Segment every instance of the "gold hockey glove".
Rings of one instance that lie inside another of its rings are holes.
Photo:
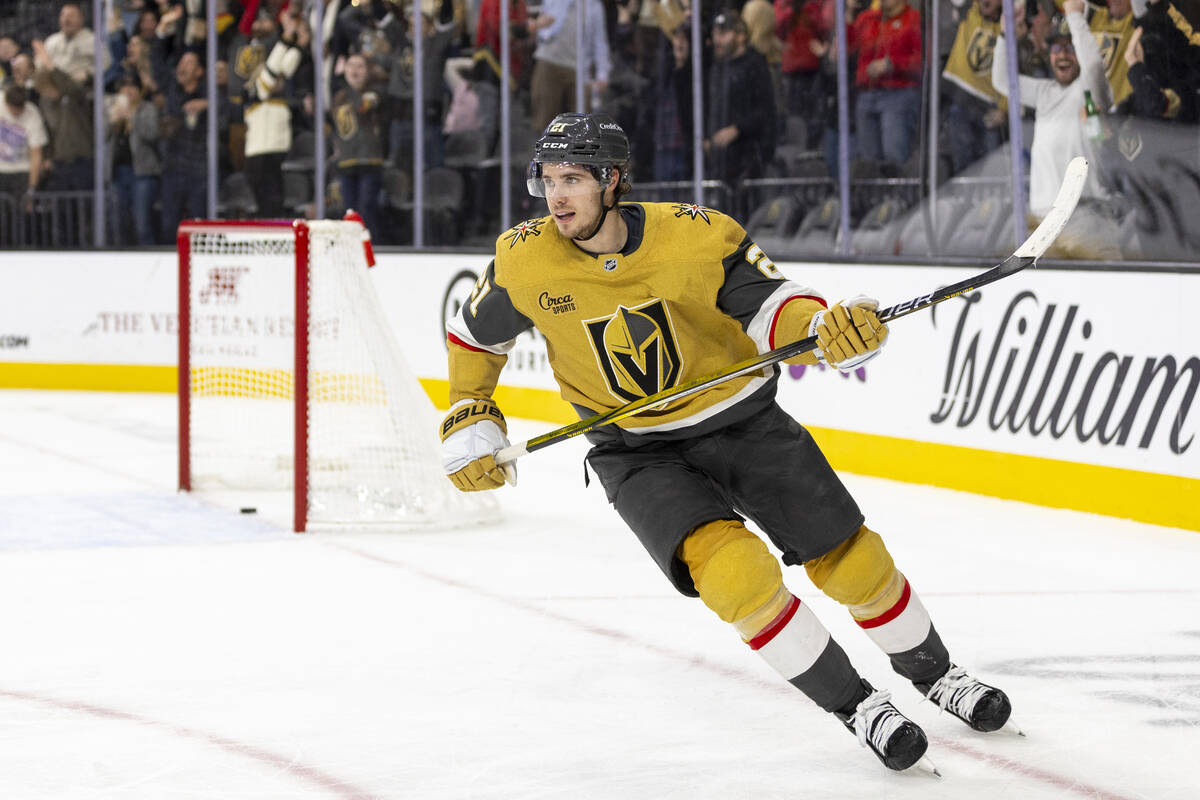
[[[818,336],[817,356],[844,372],[850,372],[877,354],[887,340],[888,328],[875,314],[878,304],[875,299],[860,295],[848,300],[840,302],[827,311],[822,310],[815,314],[810,324],[810,335]]]
[[[478,491],[499,488],[507,480],[515,484],[515,464],[503,468],[496,464],[494,456],[497,451],[509,445],[506,422],[495,401],[485,398],[461,400],[453,405],[440,427],[443,451],[443,467],[451,482],[461,491]]]

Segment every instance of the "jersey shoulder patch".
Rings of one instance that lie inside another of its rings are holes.
[[[692,203],[673,202],[646,204],[648,228],[652,216],[666,240],[681,253],[701,253],[721,259],[734,250],[745,236],[745,232],[737,221],[716,209]]]
[[[550,216],[522,221],[496,239],[494,264],[496,281],[511,290],[545,278],[547,270],[583,256],[562,238]]]
[[[676,219],[687,219],[698,222],[702,222],[711,226],[715,217],[725,216],[712,208],[692,203],[675,202],[666,204],[667,208]]]
[[[512,249],[523,244],[528,240],[541,236],[546,230],[545,226],[549,224],[549,216],[522,221],[502,234],[497,240],[497,252],[506,249]]]

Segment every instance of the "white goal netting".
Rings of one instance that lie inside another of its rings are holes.
[[[494,499],[458,493],[442,473],[434,407],[402,356],[368,272],[358,224],[322,220],[309,223],[309,294],[306,422],[295,425],[296,299],[297,278],[296,233],[288,227],[192,229],[188,248],[189,394],[186,426],[192,489],[244,492],[305,491],[308,527],[341,525],[406,527],[462,524],[495,516]],[[307,461],[297,469],[294,457],[299,436],[307,447]]]

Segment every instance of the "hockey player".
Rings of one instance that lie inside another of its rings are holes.
[[[706,207],[676,203],[618,203],[630,191],[629,146],[623,130],[606,114],[557,115],[537,142],[527,178],[530,193],[546,199],[550,215],[519,224],[497,239],[496,254],[448,329],[450,410],[441,427],[445,471],[463,492],[498,488],[506,479],[493,454],[508,444],[504,417],[491,397],[516,336],[535,327],[545,336],[550,362],[563,397],[586,418],[809,335],[819,335],[819,350],[797,357],[798,363],[826,362],[849,371],[878,353],[888,333],[875,315],[876,301],[861,296],[829,307],[816,291],[786,279],[733,219]],[[747,517],[782,551],[784,564],[802,564],[817,587],[840,603],[922,694],[980,732],[1004,727],[1012,708],[1006,695],[954,666],[921,601],[806,430],[774,403],[777,367],[769,373],[738,377],[662,407],[592,431],[587,462],[603,483],[608,498],[674,586],[687,596],[698,596],[774,669],[822,708],[832,713],[891,769],[904,770],[922,761],[928,744],[924,732],[862,678],[816,616],[784,586],[779,561],[742,522]]]

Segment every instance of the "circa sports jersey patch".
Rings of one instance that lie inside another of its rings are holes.
[[[677,203],[672,204],[674,209],[676,218],[687,215],[694,220],[698,218],[702,219],[707,223],[711,225],[711,220],[708,214],[714,210],[712,209],[695,204]]]
[[[611,316],[583,321],[598,363],[611,392],[624,402],[630,402],[673,386],[677,383],[683,364],[665,301],[656,299],[635,308],[620,306]]]
[[[570,313],[576,311],[576,305],[573,296],[569,293],[561,295],[553,295],[549,292],[543,291],[538,298],[538,306],[544,310],[549,311],[554,315]]]
[[[525,221],[509,230],[504,236],[509,242],[510,248],[514,246],[518,241],[523,242],[529,236],[540,236],[540,226],[546,223],[544,219],[534,219]]]

